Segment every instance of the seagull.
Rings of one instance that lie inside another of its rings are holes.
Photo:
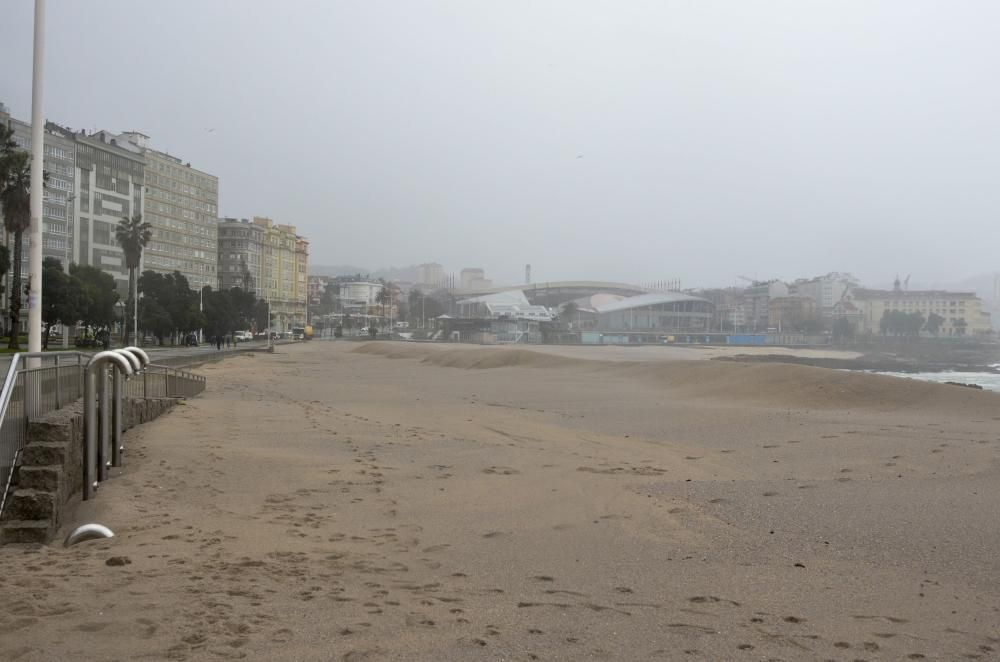
[[[584,155],[582,154],[580,154],[576,156],[576,159],[582,159]]]
[[[216,130],[213,128],[206,128],[205,130],[210,133],[214,132]]]

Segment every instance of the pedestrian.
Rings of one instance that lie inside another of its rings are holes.
[[[222,338],[220,335],[216,335],[215,337],[217,349],[221,351],[222,347]]]
[[[225,337],[225,340],[226,348],[229,349],[231,345],[231,336],[227,334]]]

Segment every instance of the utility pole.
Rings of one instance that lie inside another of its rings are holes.
[[[44,137],[43,86],[44,74],[44,34],[45,0],[35,0],[34,26],[32,94],[32,144],[30,205],[29,260],[29,329],[28,352],[41,352],[42,240]],[[28,368],[40,367],[40,359],[29,359]],[[14,328],[11,333],[19,333]],[[12,293],[14,297],[21,293]]]

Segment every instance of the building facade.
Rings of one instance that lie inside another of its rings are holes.
[[[294,326],[300,326],[306,324],[307,270],[308,244],[297,235],[295,226],[274,223],[272,219],[265,217],[254,217],[252,222],[263,230],[261,258],[262,264],[263,297],[269,302],[273,323],[279,329],[286,330]],[[299,264],[303,268],[300,281]]]
[[[302,326],[308,323],[308,269],[309,243],[303,236],[297,236],[295,244],[294,269],[294,280],[293,297],[295,305],[295,309],[300,316],[298,326]]]
[[[207,285],[216,288],[219,282],[217,266],[217,225],[219,194],[219,182],[216,176],[194,168],[177,157],[149,148],[149,137],[135,131],[125,133],[118,137],[118,142],[126,141],[146,158],[145,174],[146,192],[144,220],[152,224],[153,236],[143,255],[143,268],[163,273],[179,272],[186,277],[191,288],[197,290]]]
[[[596,306],[596,329],[603,332],[696,333],[710,331],[714,310],[712,302],[702,298],[680,293],[651,293],[626,298]]]
[[[217,257],[218,289],[227,290],[237,287],[252,292],[259,298],[264,298],[263,284],[262,259],[264,228],[251,222],[247,219],[223,218],[217,222]]]
[[[842,300],[848,291],[859,286],[859,281],[850,274],[836,272],[832,272],[823,276],[819,276],[814,278],[797,280],[792,286],[791,291],[795,296],[809,297],[814,301],[821,316],[827,318],[831,316],[836,304]]]
[[[859,324],[858,332],[876,335],[881,332],[882,317],[889,311],[901,311],[907,313],[921,313],[926,320],[933,313],[944,319],[937,336],[977,336],[992,333],[992,322],[990,314],[984,311],[980,298],[973,292],[954,292],[931,290],[908,291],[898,286],[892,290],[878,290],[857,288],[848,293],[845,299],[857,313]]]
[[[808,296],[789,296],[769,299],[769,328],[776,329],[779,333],[795,331],[804,332],[809,331],[813,332],[818,331],[821,325],[819,310],[815,300]]]
[[[128,273],[123,252],[115,240],[115,229],[121,219],[144,213],[145,160],[141,154],[123,144],[116,138],[104,132],[93,135],[75,134],[76,148],[75,176],[77,191],[73,210],[76,221],[76,231],[73,238],[73,253],[78,264],[98,267],[112,275],[121,294],[125,296],[128,291]]]
[[[445,273],[442,265],[437,263],[424,263],[417,266],[417,274],[415,286],[427,290],[437,289],[441,287],[445,284]]]
[[[45,188],[43,205],[42,248],[43,257],[54,257],[60,260],[66,269],[74,261],[73,246],[74,220],[73,205],[76,195],[75,168],[76,154],[76,143],[72,131],[50,122],[46,122],[44,132],[43,167],[48,177]],[[0,108],[0,122],[13,130],[13,139],[18,148],[31,152],[31,125],[11,117],[4,108]],[[23,236],[23,270],[28,270],[29,237],[27,231]]]

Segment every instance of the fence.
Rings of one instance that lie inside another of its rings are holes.
[[[2,513],[13,475],[26,440],[28,421],[60,408],[82,397],[84,368],[90,355],[80,352],[69,351],[63,352],[29,353],[16,353],[12,357],[0,395],[0,491],[0,513]],[[37,367],[28,367],[28,359],[35,359]]]
[[[205,377],[182,369],[156,364],[150,364],[138,375],[125,382],[124,397],[147,399],[148,398],[191,397],[200,393],[204,390],[206,383]]]
[[[0,513],[2,513],[19,458],[26,442],[28,422],[65,406],[83,397],[85,368],[92,354],[68,350],[67,352],[17,353],[12,356],[0,396]],[[138,398],[189,397],[202,392],[205,387],[205,378],[185,370],[159,365],[150,365],[141,373],[125,382],[125,397]],[[34,359],[38,365],[29,367],[28,359]]]

